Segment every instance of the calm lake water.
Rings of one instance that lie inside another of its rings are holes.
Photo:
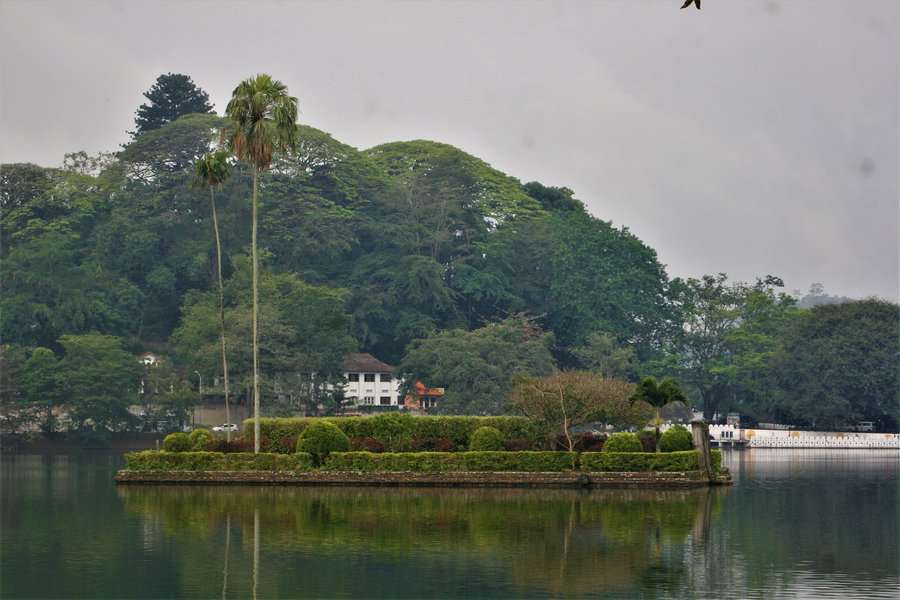
[[[726,452],[726,462],[738,481],[732,488],[677,492],[612,490],[607,492],[339,488],[115,487],[111,477],[124,461],[117,455],[2,456],[2,532],[0,536],[0,597],[5,598],[264,598],[583,597],[896,598],[900,587],[898,499],[900,454],[887,451],[757,450]]]

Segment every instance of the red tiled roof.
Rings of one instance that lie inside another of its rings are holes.
[[[352,353],[345,356],[341,367],[348,372],[388,373],[393,373],[394,367],[380,361],[369,353]]]

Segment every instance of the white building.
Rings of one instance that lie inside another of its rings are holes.
[[[401,391],[402,380],[393,376],[394,368],[380,361],[368,353],[351,353],[345,357],[342,365],[347,382],[344,392],[347,399],[360,406],[387,406],[398,407],[403,406],[403,397]]]

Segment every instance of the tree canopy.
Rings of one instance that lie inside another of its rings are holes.
[[[247,390],[252,303],[250,262],[253,179],[257,178],[262,391],[264,411],[281,406],[312,412],[333,410],[341,399],[325,395],[326,382],[337,382],[343,352],[366,351],[431,387],[446,387],[445,412],[502,413],[514,376],[544,377],[558,370],[588,370],[603,378],[637,382],[647,375],[676,378],[690,403],[711,416],[734,410],[758,419],[827,427],[874,419],[883,428],[895,427],[897,397],[877,390],[897,390],[896,372],[884,366],[894,354],[897,304],[877,301],[805,308],[834,300],[818,285],[799,305],[774,275],[745,284],[721,274],[672,280],[655,251],[626,228],[591,214],[572,189],[533,181],[525,184],[456,147],[429,140],[393,142],[366,149],[354,148],[313,127],[288,123],[270,143],[254,146],[253,97],[241,83],[229,119],[213,114],[204,93],[185,77],[168,74],[148,93],[147,122],[117,155],[70,152],[60,169],[26,164],[0,164],[0,334],[4,372],[11,373],[0,390],[4,406],[41,406],[40,374],[52,353],[59,365],[69,364],[64,340],[98,335],[131,356],[150,349],[169,358],[176,382],[199,369],[207,382],[222,376],[222,360],[217,360],[218,266],[214,231],[220,236],[224,315],[229,334],[227,357],[238,395]],[[216,229],[208,192],[193,185],[197,160],[218,150],[231,175],[215,181]],[[291,96],[268,80],[282,102],[280,113],[290,112]],[[248,151],[225,160],[222,141]],[[841,376],[864,383],[852,390]]]

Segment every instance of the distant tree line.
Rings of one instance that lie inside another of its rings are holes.
[[[251,239],[253,179],[258,177],[259,312],[260,395],[266,414],[333,412],[340,409],[341,358],[349,351],[365,351],[398,366],[398,373],[448,390],[442,410],[466,415],[507,412],[515,378],[551,376],[561,371],[586,371],[633,384],[648,375],[674,377],[706,416],[735,410],[756,419],[829,429],[869,419],[888,429],[897,428],[900,351],[900,307],[883,300],[799,304],[774,275],[743,284],[718,273],[695,279],[670,278],[654,251],[628,230],[592,216],[569,188],[521,182],[452,146],[429,141],[395,142],[360,151],[308,126],[296,125],[286,146],[272,152],[270,168],[254,170],[252,161],[223,158],[230,176],[205,180],[214,190],[196,186],[198,166],[231,135],[234,119],[214,115],[206,94],[184,75],[161,75],[138,111],[132,140],[114,155],[68,154],[61,169],[25,164],[0,164],[0,336],[2,340],[0,398],[6,431],[37,423],[43,430],[137,428],[127,405],[165,405],[176,414],[198,398],[188,379],[196,369],[215,391],[222,381],[225,346],[232,395],[244,403],[252,397],[252,280]],[[149,350],[165,356],[170,371],[151,373],[137,362],[137,354]],[[52,407],[66,407],[67,424],[54,423]],[[162,385],[146,386],[150,376],[165,379]]]

